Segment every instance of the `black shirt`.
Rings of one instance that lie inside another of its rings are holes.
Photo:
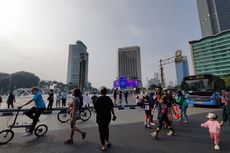
[[[109,123],[111,120],[111,112],[114,106],[111,98],[107,96],[101,96],[97,98],[95,103],[94,107],[96,111],[96,119],[98,124],[109,124]]]

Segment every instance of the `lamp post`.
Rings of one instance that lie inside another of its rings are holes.
[[[79,85],[79,89],[83,92],[84,92],[86,85],[86,79],[85,81],[86,74],[85,76],[86,70],[86,60],[88,56],[88,53],[81,53],[80,56],[80,72]]]

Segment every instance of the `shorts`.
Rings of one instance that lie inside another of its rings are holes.
[[[75,119],[71,121],[73,122],[70,122],[71,129],[72,128],[76,128],[76,122],[79,118],[80,120],[80,114],[78,110],[75,114]]]
[[[71,122],[70,123],[71,129],[76,128],[76,119]]]

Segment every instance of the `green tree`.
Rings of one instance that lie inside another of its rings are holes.
[[[226,88],[229,88],[230,86],[230,74],[225,76],[224,75],[224,79]]]
[[[5,73],[0,73],[0,89],[1,94],[7,93],[9,90],[13,90],[19,88],[30,88],[34,86],[37,86],[40,80],[40,78],[34,74],[29,72],[19,71],[21,72],[17,72],[10,75]]]

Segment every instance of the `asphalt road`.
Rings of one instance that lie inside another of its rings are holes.
[[[217,113],[220,117],[221,109],[212,109],[204,108],[205,111],[189,115],[190,122],[187,125],[180,122],[174,122],[173,126],[176,132],[176,136],[166,136],[167,130],[163,128],[159,136],[159,140],[155,140],[150,134],[157,127],[155,126],[151,129],[145,129],[143,125],[143,121],[136,120],[136,118],[140,119],[140,115],[142,115],[142,110],[129,110],[118,112],[116,113],[120,116],[120,120],[128,120],[125,122],[121,122],[118,124],[113,123],[110,127],[110,139],[113,146],[106,152],[113,153],[212,153],[216,152],[225,153],[230,153],[230,124],[226,124],[222,131],[221,138],[221,145],[222,149],[219,151],[213,149],[214,146],[209,137],[208,129],[204,129],[200,127],[200,123],[206,121],[207,112],[211,111]],[[52,128],[52,125],[49,125],[49,130],[46,136],[39,138],[34,137],[36,136],[22,137],[22,133],[16,132],[14,139],[8,144],[0,146],[0,153],[77,153],[75,152],[84,153],[98,153],[102,152],[99,148],[100,144],[97,126],[90,121],[79,125],[83,130],[87,131],[86,141],[83,143],[79,134],[74,137],[75,143],[72,145],[65,145],[64,140],[68,139],[69,133],[68,124],[62,125],[64,128]],[[197,110],[200,108],[192,108],[189,110]],[[93,126],[87,126],[87,124],[93,124]],[[133,114],[131,115],[124,116],[125,114]],[[136,122],[130,122],[130,120],[134,120]],[[127,113],[132,111],[136,113]]]

